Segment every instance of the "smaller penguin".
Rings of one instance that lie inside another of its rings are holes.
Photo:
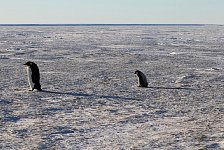
[[[29,61],[27,62],[23,65],[27,66],[28,80],[30,87],[31,88],[30,91],[33,91],[35,89],[39,91],[42,91],[40,83],[40,75],[39,70],[37,64],[36,64],[33,62]]]
[[[146,76],[145,77],[144,73],[140,72],[142,71],[136,70],[135,73],[137,75],[138,79],[138,87],[148,87],[148,84]]]

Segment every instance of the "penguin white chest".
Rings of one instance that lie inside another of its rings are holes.
[[[28,79],[29,84],[31,89],[35,88],[34,87],[34,84],[32,80],[32,72],[30,67],[27,67]]]

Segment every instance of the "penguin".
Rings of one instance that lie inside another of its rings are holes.
[[[24,64],[27,68],[28,77],[28,81],[31,89],[28,91],[33,91],[35,89],[39,91],[42,91],[40,83],[40,75],[39,70],[37,64],[36,64],[33,62],[29,61]]]
[[[148,87],[148,84],[146,76],[145,77],[144,73],[140,72],[142,71],[136,70],[135,73],[137,75],[138,79],[138,87]]]

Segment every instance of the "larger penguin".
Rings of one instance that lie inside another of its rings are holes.
[[[33,91],[35,89],[39,91],[42,91],[40,83],[40,75],[39,70],[37,64],[36,64],[33,62],[29,61],[27,62],[23,65],[27,66],[28,80],[30,87],[31,88],[30,91]]]

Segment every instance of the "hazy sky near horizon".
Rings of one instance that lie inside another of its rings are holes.
[[[45,23],[49,24],[53,23],[60,24],[87,24],[100,23],[104,24],[111,23],[122,23],[159,24],[171,24],[182,23],[199,24],[197,23],[206,24],[224,24],[224,0],[0,0],[0,24],[9,24],[14,23],[18,24],[23,23]]]

